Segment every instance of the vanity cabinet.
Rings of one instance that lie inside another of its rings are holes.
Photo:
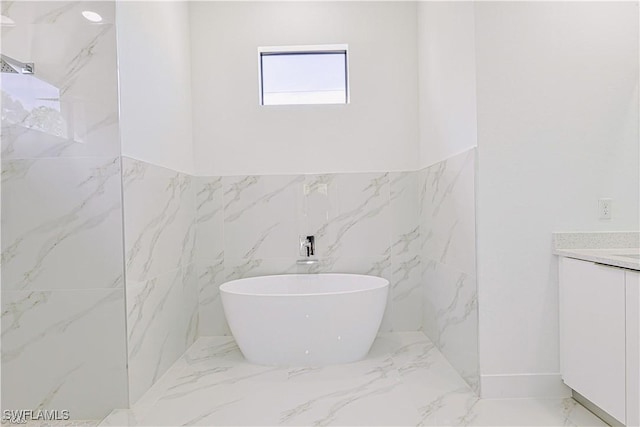
[[[626,425],[631,426],[640,426],[640,272],[628,270],[626,274],[626,344],[627,342],[626,355],[627,385],[627,416]]]
[[[592,262],[560,257],[560,354],[562,379],[571,388],[622,423],[626,425],[626,399],[627,395],[626,372],[627,349],[626,344],[626,273],[624,269],[602,265]]]

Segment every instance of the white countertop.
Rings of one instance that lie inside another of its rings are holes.
[[[573,248],[569,249],[554,249],[553,253],[556,255],[583,260],[624,268],[640,271],[640,248],[624,248],[590,249]]]

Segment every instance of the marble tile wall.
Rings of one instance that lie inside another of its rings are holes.
[[[476,392],[479,392],[478,319],[475,240],[475,148],[419,171],[420,191],[420,221],[423,297],[422,328],[425,333]]]
[[[197,225],[196,260],[200,299],[200,331],[202,335],[229,335],[218,292],[218,286],[228,280],[268,274],[319,272],[345,272],[377,275],[391,280],[392,287],[382,330],[387,331],[419,330],[421,323],[420,258],[418,214],[418,172],[401,173],[360,173],[313,175],[195,177],[195,190]],[[312,267],[296,266],[300,235],[314,235],[316,239],[316,253],[320,263]]]
[[[2,74],[1,168],[2,232],[2,304],[1,331],[2,409],[69,409],[72,419],[100,418],[115,407],[127,404],[125,321],[120,156],[118,128],[117,79],[113,2],[94,2],[91,7],[103,16],[103,23],[91,24],[81,16],[82,4],[77,2],[1,2],[2,14],[15,22],[2,27],[2,53],[21,61],[35,63],[35,75]]]
[[[129,380],[129,397],[132,405],[174,363],[195,340],[198,335],[198,279],[195,261],[196,244],[194,179],[189,175],[123,156],[124,221],[126,280],[126,303]]]

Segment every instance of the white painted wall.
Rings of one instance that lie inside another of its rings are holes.
[[[416,3],[405,2],[194,2],[189,4],[191,17],[192,63],[193,88],[194,135],[197,173],[203,175],[272,174],[380,171],[414,169],[418,167]],[[350,89],[351,103],[347,105],[297,106],[260,106],[258,94],[258,69],[257,48],[264,45],[349,44]]]
[[[192,133],[191,68],[188,3],[176,1],[158,2],[128,2],[117,2],[117,30],[120,95],[120,119],[122,155],[189,174],[194,174],[194,158]]]
[[[419,116],[420,143],[419,167],[432,165],[476,146],[477,142],[475,63],[474,22],[474,6],[472,2],[419,2],[418,7]]]
[[[492,395],[507,383],[530,388],[532,392],[559,391],[557,259],[551,255],[551,231],[637,230],[639,225],[638,203],[638,3],[556,2],[481,2],[476,5],[476,22],[479,182],[477,207],[481,369],[483,394],[490,383]],[[602,197],[613,198],[613,220],[598,220],[597,201]]]

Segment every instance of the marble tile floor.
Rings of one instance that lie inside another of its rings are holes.
[[[232,337],[201,337],[189,349],[130,410],[115,410],[98,425],[103,426],[163,426],[186,425],[221,426],[330,426],[375,426],[379,425],[402,426],[607,426],[573,399],[526,399],[480,400],[427,338],[420,332],[382,334],[376,341],[368,357],[356,363],[318,368],[277,368],[250,364],[244,360]]]

